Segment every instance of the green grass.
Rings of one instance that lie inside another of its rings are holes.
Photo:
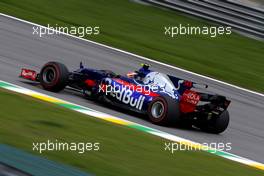
[[[100,142],[100,151],[87,152],[83,154],[79,154],[75,152],[57,151],[47,151],[42,153],[41,156],[76,167],[84,171],[104,176],[108,175],[123,176],[135,175],[139,176],[148,175],[167,175],[212,176],[221,176],[223,175],[228,176],[235,175],[246,176],[263,175],[262,171],[239,164],[210,154],[205,152],[179,151],[173,154],[169,153],[168,151],[164,151],[164,144],[165,140],[124,126],[114,125],[110,123],[83,115],[79,113],[25,96],[18,94],[14,94],[0,89],[0,103],[1,107],[0,124],[0,144],[7,144],[35,154],[40,155],[37,151],[32,151],[32,143],[40,142],[44,142],[48,140],[64,142]]]
[[[47,24],[63,26],[100,26],[101,34],[96,36],[89,36],[86,38],[106,44],[157,60],[222,80],[247,88],[259,91],[264,93],[264,42],[262,42],[247,38],[234,33],[229,36],[225,36],[214,38],[207,36],[179,36],[175,38],[169,38],[164,35],[164,26],[178,26],[180,23],[184,25],[199,26],[210,25],[204,21],[190,18],[179,13],[150,6],[139,4],[126,0],[33,0],[25,0],[21,1],[15,0],[0,0],[0,12],[8,14],[47,26]]]

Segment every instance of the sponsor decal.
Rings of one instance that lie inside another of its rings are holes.
[[[120,87],[124,88],[122,87],[128,88],[133,91],[135,91],[148,96],[155,97],[160,95],[154,92],[158,92],[158,88],[156,87],[154,87],[150,85],[136,85],[132,83],[130,83],[120,79],[112,79],[123,86]],[[113,87],[119,87],[121,86],[116,85]]]
[[[183,95],[183,99],[182,97],[183,101],[184,101],[191,104],[196,105],[198,104],[196,103],[198,103],[200,99],[200,95],[199,95],[195,92],[190,90],[186,90]]]
[[[187,113],[195,111],[196,106],[198,103],[200,99],[200,95],[198,94],[194,91],[190,90],[186,90],[183,94],[182,98],[180,102],[180,108],[181,112],[186,113]]]
[[[110,95],[120,101],[131,106],[131,107],[135,107],[137,109],[141,110],[145,99],[145,96],[141,95],[137,98],[136,98],[132,96],[133,93],[134,92],[129,89],[122,89],[121,91],[115,92],[111,92]]]

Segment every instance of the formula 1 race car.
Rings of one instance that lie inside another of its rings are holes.
[[[80,62],[80,68],[70,73],[64,64],[56,62],[49,62],[44,65],[39,73],[33,70],[23,68],[19,77],[40,83],[45,90],[54,92],[58,92],[62,90],[67,86],[79,91],[86,97],[93,100],[105,102],[108,104],[143,114],[146,114],[152,122],[159,125],[174,124],[188,124],[207,132],[214,133],[221,133],[227,128],[229,121],[229,114],[227,110],[230,103],[224,96],[204,93],[193,90],[200,86],[207,88],[207,85],[197,83],[155,71],[149,70],[149,65],[145,64],[137,71],[131,72],[124,76],[120,75],[108,70],[98,70],[84,67]]]

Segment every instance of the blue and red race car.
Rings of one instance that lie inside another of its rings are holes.
[[[27,69],[22,69],[20,77],[33,81],[39,82],[45,90],[56,92],[63,90],[67,86],[82,92],[84,96],[90,99],[107,103],[118,107],[147,115],[152,123],[161,125],[172,124],[183,124],[197,127],[204,131],[212,133],[221,133],[227,128],[229,121],[229,114],[227,110],[230,103],[224,96],[218,95],[214,95],[196,91],[192,88],[199,86],[209,87],[207,85],[199,84],[173,76],[155,71],[149,69],[149,65],[145,64],[137,71],[131,72],[124,76],[120,75],[108,70],[98,70],[84,67],[80,62],[80,68],[70,73],[64,64],[56,62],[49,62],[44,65],[39,73],[33,70]]]

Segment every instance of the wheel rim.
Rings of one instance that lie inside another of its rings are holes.
[[[164,112],[164,106],[162,102],[158,101],[159,102],[155,102],[152,106],[151,109],[151,113],[154,118],[157,119],[161,117],[162,117],[162,116]]]
[[[49,84],[50,83],[52,83],[54,81],[56,77],[56,73],[54,68],[50,67],[49,67],[45,69],[43,73],[43,81]]]

